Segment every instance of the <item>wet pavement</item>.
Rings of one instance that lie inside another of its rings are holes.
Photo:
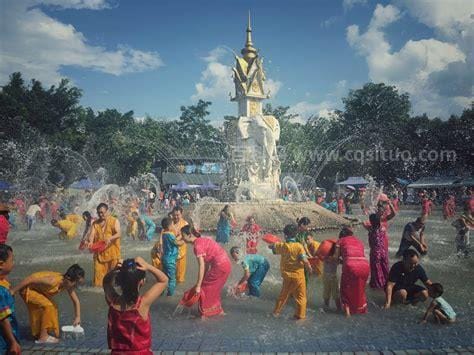
[[[472,281],[473,259],[459,259],[455,254],[454,229],[443,220],[438,210],[427,223],[426,234],[430,252],[421,262],[431,280],[441,282],[445,288],[444,298],[451,304],[458,315],[458,322],[448,326],[417,323],[425,311],[427,304],[415,306],[396,306],[389,310],[381,310],[385,298],[382,292],[367,289],[369,304],[369,314],[357,315],[348,319],[333,310],[323,312],[322,307],[322,282],[315,278],[310,281],[308,292],[309,298],[307,319],[302,322],[292,321],[293,305],[289,302],[280,319],[270,316],[282,284],[279,274],[279,258],[270,254],[264,244],[260,246],[261,253],[269,258],[272,267],[262,286],[262,299],[246,298],[237,299],[223,292],[223,305],[227,315],[203,321],[196,317],[196,309],[173,316],[175,308],[183,292],[195,283],[197,264],[190,248],[188,254],[188,271],[185,285],[179,285],[177,294],[172,297],[163,296],[152,306],[153,350],[184,353],[211,352],[269,353],[292,352],[376,352],[397,349],[418,349],[416,353],[432,353],[453,352],[468,353],[473,351],[474,308],[473,301],[474,285]],[[38,346],[31,349],[33,342],[30,336],[26,309],[21,298],[17,297],[17,314],[21,327],[22,343],[27,351],[38,353],[59,353],[67,351],[74,353],[99,353],[107,349],[106,335],[107,311],[102,290],[91,287],[92,255],[77,250],[79,240],[61,241],[56,238],[57,232],[48,225],[38,225],[34,232],[14,231],[9,236],[15,255],[15,267],[10,278],[12,284],[16,284],[20,279],[35,271],[46,270],[65,271],[68,266],[77,262],[85,268],[88,283],[78,291],[82,308],[82,325],[86,332],[86,337],[78,339],[64,339],[55,348]],[[418,211],[409,209],[401,211],[390,227],[390,263],[397,261],[394,257],[400,239],[403,226],[417,217]],[[139,255],[148,259],[153,242],[123,241],[123,257],[130,257]],[[62,294],[55,298],[59,306],[61,325],[70,324],[73,318],[73,307],[67,296]],[[233,285],[241,276],[241,269],[236,265],[227,284]],[[316,239],[320,240],[335,236],[337,231],[316,232]],[[367,246],[367,233],[359,228],[357,233]]]

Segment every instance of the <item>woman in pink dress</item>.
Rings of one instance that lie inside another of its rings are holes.
[[[376,289],[384,289],[387,282],[389,271],[389,264],[387,242],[387,236],[385,228],[380,224],[380,217],[376,214],[370,214],[369,219],[371,224],[368,235],[370,250],[370,268],[371,272],[370,281],[370,287]]]
[[[48,202],[47,198],[43,196],[44,197],[40,197],[40,200],[39,205],[41,209],[40,213],[39,214],[40,219],[44,224],[47,215],[48,203]]]
[[[60,207],[59,203],[53,200],[52,202],[51,200],[50,206],[51,218],[54,219],[58,219],[59,217],[59,216],[58,212]]]
[[[352,230],[345,226],[340,233],[338,242],[336,244],[336,249],[333,257],[337,259],[342,258],[342,271],[340,285],[341,305],[347,318],[352,314],[359,313],[367,313],[367,303],[365,291],[365,287],[370,271],[369,264],[364,254],[364,245],[358,238],[354,236]]]
[[[20,219],[23,223],[26,223],[26,208],[25,203],[22,197],[19,196],[15,198],[14,203],[18,212]]]
[[[431,213],[432,211],[432,202],[426,193],[425,192],[422,196],[421,204],[422,206],[422,217],[426,219]]]
[[[210,238],[202,237],[195,229],[188,225],[181,229],[181,235],[185,242],[194,245],[194,252],[197,258],[199,266],[198,277],[195,287],[196,292],[200,293],[199,306],[199,311],[202,318],[218,315],[223,315],[225,314],[221,304],[221,292],[231,272],[231,262],[225,250],[217,242]]]
[[[384,229],[386,234],[385,245],[388,251],[389,237],[389,226],[388,222],[396,216],[396,212],[390,200],[379,200],[377,204],[377,209],[376,214],[379,216],[381,225]],[[370,220],[363,222],[363,226],[369,231],[371,226]]]

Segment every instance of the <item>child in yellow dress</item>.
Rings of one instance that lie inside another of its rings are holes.
[[[272,314],[276,317],[280,315],[282,309],[290,296],[295,300],[296,307],[294,319],[305,319],[306,315],[306,306],[307,302],[305,277],[304,273],[305,267],[311,274],[312,268],[307,258],[304,247],[296,241],[295,237],[297,233],[297,226],[293,224],[285,225],[284,232],[286,240],[283,242],[276,243],[269,246],[273,253],[281,256],[280,268],[283,281],[282,289]]]
[[[315,273],[318,277],[322,275],[323,271],[323,262],[317,256],[317,251],[321,243],[315,240],[314,239],[312,235],[308,234],[305,238],[308,253],[309,253],[308,257],[317,258],[314,264],[312,264],[314,269]]]

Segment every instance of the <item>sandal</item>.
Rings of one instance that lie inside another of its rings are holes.
[[[59,343],[59,339],[51,336],[49,336],[44,340],[35,340],[35,344],[40,344],[55,343]]]

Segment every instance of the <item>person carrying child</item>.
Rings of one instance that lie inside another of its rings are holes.
[[[3,353],[14,355],[21,353],[21,349],[18,341],[19,335],[18,323],[16,318],[15,305],[15,301],[13,296],[10,292],[10,285],[6,278],[13,268],[13,251],[11,247],[5,244],[0,244],[0,351]]]
[[[107,333],[108,346],[112,354],[121,354],[125,353],[147,355],[152,354],[151,347],[151,320],[149,312],[151,306],[157,298],[161,295],[168,285],[168,278],[164,273],[146,262],[141,256],[134,259],[127,259],[118,263],[115,268],[104,277],[103,285],[106,301],[109,307]],[[140,297],[140,290],[145,283],[146,271],[155,277],[155,283]],[[118,286],[121,290],[121,294],[117,293],[114,286]]]
[[[26,278],[11,290],[13,295],[19,292],[25,303],[29,312],[30,324],[32,335],[37,339],[35,343],[55,343],[59,342],[59,328],[58,309],[57,305],[53,302],[52,298],[63,291],[67,291],[74,306],[74,312],[75,316],[72,324],[77,327],[81,322],[80,302],[75,290],[76,286],[84,282],[85,271],[77,263],[68,268],[65,274],[51,271],[43,271],[34,273]],[[49,334],[54,333],[54,337]]]
[[[450,304],[444,300],[441,296],[443,293],[443,286],[439,283],[433,283],[427,287],[429,296],[432,300],[425,313],[420,323],[426,323],[429,316],[432,315],[438,324],[450,324],[456,322],[456,314]]]
[[[306,296],[305,267],[311,274],[312,268],[309,262],[303,246],[295,240],[298,228],[295,224],[289,224],[284,227],[285,241],[269,245],[274,254],[281,255],[280,269],[283,280],[282,290],[281,291],[273,312],[274,317],[278,317],[290,296],[294,299],[296,306],[294,317],[296,319],[305,319],[306,315],[306,310],[307,298]]]

